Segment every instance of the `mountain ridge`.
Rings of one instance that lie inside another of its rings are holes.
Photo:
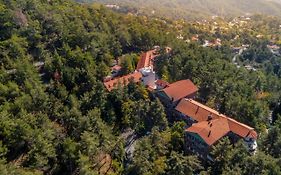
[[[152,15],[156,16],[178,18],[195,19],[207,16],[211,16],[216,15],[226,17],[231,16],[231,17],[235,16],[244,15],[248,13],[253,14],[260,14],[271,15],[281,17],[281,0],[246,0],[248,1],[240,0],[75,0],[81,2],[96,2],[106,4],[115,4],[119,5],[123,7],[131,7],[137,9],[139,13],[151,16]]]

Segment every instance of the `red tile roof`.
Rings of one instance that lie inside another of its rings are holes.
[[[191,99],[182,99],[176,108],[176,110],[194,119],[199,123],[194,124],[186,131],[196,133],[201,136],[204,141],[208,144],[211,145],[227,134],[227,133],[232,132],[239,136],[243,138],[249,137],[257,140],[257,134],[252,127],[246,125],[224,115],[219,113],[219,112],[204,105]]]
[[[253,128],[249,126],[239,122],[233,119],[228,117],[227,120],[228,118],[228,123],[231,131],[236,134],[243,138],[247,137],[255,139],[257,139],[258,135],[254,129],[255,128]]]
[[[220,119],[215,119],[209,122],[207,121],[200,122],[193,125],[187,129],[186,130],[186,131],[198,134],[208,145],[212,145],[228,133],[229,133],[230,129],[226,118],[218,118]]]
[[[197,123],[194,124],[190,127],[185,130],[188,132],[190,132],[198,134],[207,144],[211,146],[219,140],[230,132],[232,132],[237,135],[243,138],[249,137],[250,138],[257,139],[257,134],[254,130],[254,129],[248,126],[238,122],[232,119],[224,117],[219,117],[221,118],[211,120],[209,121],[204,121]]]
[[[159,79],[154,83],[158,86],[162,86],[161,87],[165,88],[169,86],[169,83],[163,80]]]
[[[210,116],[213,118],[211,119],[216,119],[222,116],[224,116],[223,115],[219,113],[219,112],[204,105],[194,100],[190,99],[182,99],[178,105],[177,104],[176,110],[187,116],[191,117],[195,120],[199,122],[208,120],[208,116]]]
[[[137,70],[139,70],[146,67],[152,67],[153,69],[153,61],[156,56],[157,56],[156,51],[157,50],[151,50],[149,51],[148,51],[142,54],[140,59],[137,65]]]
[[[194,85],[192,81],[188,79],[189,80],[184,80],[178,81],[169,85],[167,88],[163,89],[163,92],[174,102],[186,97],[187,97],[197,92],[198,90],[198,88]]]
[[[107,82],[104,82],[104,86],[106,87],[108,91],[112,91],[118,84],[119,82],[121,86],[127,86],[129,83],[131,79],[136,83],[141,81],[142,75],[140,72],[134,72],[134,73],[121,77],[111,80]]]

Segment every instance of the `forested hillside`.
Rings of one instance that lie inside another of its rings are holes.
[[[0,0],[0,174],[8,175],[45,174],[94,174],[111,175],[115,174],[168,175],[207,174],[280,174],[281,150],[280,94],[281,90],[279,56],[273,57],[271,61],[276,63],[274,67],[266,66],[267,62],[261,65],[257,71],[249,71],[243,67],[239,69],[231,62],[232,58],[230,44],[219,48],[204,48],[200,42],[188,42],[178,37],[179,33],[188,38],[198,33],[202,37],[208,36],[212,39],[221,36],[234,37],[236,33],[222,33],[209,34],[200,26],[177,21],[166,21],[144,17],[115,13],[102,6],[95,4],[89,5],[76,3],[69,0]],[[142,51],[147,51],[156,45],[173,48],[170,54],[162,53],[156,61],[158,75],[169,82],[190,78],[200,88],[199,95],[202,102],[255,128],[259,134],[259,151],[254,155],[249,154],[241,142],[232,145],[227,138],[219,142],[212,152],[215,161],[208,165],[195,155],[184,153],[184,122],[170,122],[162,104],[143,86],[130,82],[128,86],[108,92],[103,85],[103,78],[109,74],[112,63],[117,57],[122,57],[124,70],[129,72],[135,69],[138,57]],[[247,43],[255,49],[259,42],[269,43],[269,37],[262,40],[255,37],[255,32],[245,33],[250,30],[240,30],[245,39],[238,40],[236,44]],[[128,139],[127,134],[133,131],[137,141],[133,155],[128,155]],[[279,37],[278,27],[270,27],[272,19],[263,21],[267,27],[258,31],[270,35],[275,31]],[[261,20],[255,20],[252,27],[259,26]],[[271,109],[273,113],[273,121],[269,121]],[[268,94],[260,97],[259,93]]]
[[[273,15],[277,16],[281,16],[281,6],[280,2],[276,1],[260,0],[201,0],[76,0],[79,2],[86,2],[90,3],[93,2],[97,2],[105,4],[116,4],[126,8],[127,8],[129,12],[132,8],[138,10],[138,13],[147,15],[151,16],[164,17],[175,18],[196,19],[200,19],[211,16],[216,15],[225,17],[234,16],[245,15],[246,13],[259,14]]]

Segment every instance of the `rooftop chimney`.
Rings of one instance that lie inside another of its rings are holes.
[[[213,120],[212,119],[211,113],[209,116],[208,114],[208,118],[207,121]]]
[[[208,137],[210,137],[211,133],[211,131],[209,131]]]

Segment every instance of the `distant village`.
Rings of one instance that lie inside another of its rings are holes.
[[[250,14],[247,14],[247,15],[234,18],[234,19],[229,22],[222,25],[218,22],[219,16],[212,16],[212,20],[206,20],[196,21],[193,25],[197,27],[199,26],[199,29],[202,29],[209,32],[211,34],[216,34],[217,31],[224,33],[234,28],[240,28],[238,29],[244,28],[250,23],[252,19]],[[179,35],[178,33],[177,39],[185,41],[186,43],[195,42],[201,44],[203,48],[204,47],[215,48],[219,48],[223,46],[223,42],[221,38],[218,38],[211,40],[206,39],[198,34],[194,34],[193,36],[189,37],[183,36],[183,31],[182,30],[184,22],[182,22],[182,21],[177,23],[175,27],[178,31]],[[247,44],[243,44],[239,46],[238,45],[236,46],[232,45],[230,46],[232,50],[234,55],[233,60],[233,64],[235,64],[237,68],[239,68],[243,67],[248,70],[251,71],[257,71],[257,69],[254,65],[248,64],[244,65],[240,65],[238,61],[238,56],[242,55],[244,51],[248,50],[251,46]],[[281,55],[281,51],[280,47],[276,43],[276,38],[272,38],[267,46],[268,50],[274,55],[276,56],[280,56]],[[266,37],[265,36],[261,34],[257,34],[255,37],[258,39],[262,39]],[[230,40],[233,41],[237,40],[242,36],[238,35],[237,35]],[[278,26],[281,28],[281,25]]]
[[[158,78],[156,71],[155,73],[154,64],[155,60],[159,54],[159,47],[155,47],[154,49],[141,54],[136,70],[130,74],[123,76],[118,76],[122,68],[118,63],[118,60],[112,67],[111,75],[104,79],[104,87],[110,92],[115,89],[126,86],[131,82],[144,85],[151,93],[161,101],[168,114],[175,116],[174,121],[183,121],[186,123],[185,132],[185,151],[194,153],[204,160],[211,161],[214,159],[209,155],[211,148],[219,142],[222,138],[227,137],[234,143],[243,138],[245,145],[249,151],[254,154],[257,150],[257,142],[258,134],[253,128],[231,118],[195,100],[198,90],[197,86],[189,79],[170,83]],[[167,55],[172,49],[167,47],[165,48]]]

